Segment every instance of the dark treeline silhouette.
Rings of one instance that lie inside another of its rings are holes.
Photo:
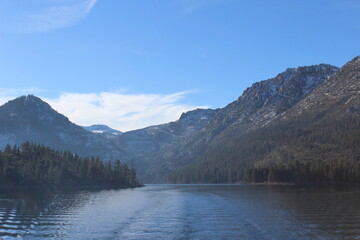
[[[20,147],[7,145],[2,153],[0,150],[0,186],[4,186],[51,187],[135,187],[140,185],[136,177],[136,173],[134,169],[122,164],[117,160],[112,163],[108,161],[104,163],[97,157],[83,158],[68,151],[57,151],[46,146],[25,142]]]
[[[319,121],[300,119],[296,121],[284,122],[236,136],[224,139],[208,147],[198,160],[183,169],[176,171],[169,175],[168,181],[175,183],[223,183],[246,182],[263,182],[320,183],[360,183],[360,118],[340,118],[336,120],[323,118]]]

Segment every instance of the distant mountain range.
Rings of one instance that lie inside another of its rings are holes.
[[[324,129],[346,136],[356,142],[357,122],[360,112],[360,61],[358,56],[340,69],[331,65],[323,64],[288,69],[271,79],[255,83],[250,87],[235,101],[221,109],[198,109],[183,114],[178,121],[123,133],[103,125],[95,125],[88,127],[77,126],[40,99],[32,95],[24,96],[11,101],[0,107],[0,148],[8,144],[20,144],[25,141],[41,143],[60,150],[70,150],[83,156],[98,155],[105,160],[119,159],[126,163],[135,165],[141,182],[233,182],[245,180],[252,181],[262,181],[266,174],[266,181],[271,168],[270,180],[286,181],[280,178],[276,167],[297,160],[302,164],[322,161],[324,157],[334,159],[338,155],[353,159],[358,156],[352,141],[347,144],[332,143],[334,148],[341,146],[338,150],[329,151],[329,144],[324,136]],[[342,122],[348,123],[348,129],[344,129]],[[258,174],[261,168],[265,174]],[[326,152],[319,154],[316,149]],[[250,175],[257,173],[258,178]],[[308,135],[300,135],[307,131]],[[348,152],[347,147],[354,150]],[[311,149],[307,144],[314,145]],[[328,124],[324,127],[321,123]],[[337,129],[332,124],[338,125]]]
[[[100,134],[110,138],[116,136],[121,135],[122,133],[122,132],[111,128],[105,125],[104,125],[96,124],[98,125],[84,126],[83,128],[91,132],[96,134]]]

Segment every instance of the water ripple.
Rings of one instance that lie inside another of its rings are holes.
[[[46,238],[57,239],[262,239],[360,239],[360,193],[357,189],[309,188],[303,188],[284,186],[273,187],[237,185],[151,185],[143,188],[120,190],[35,192],[28,190],[0,190],[0,239],[42,239]]]

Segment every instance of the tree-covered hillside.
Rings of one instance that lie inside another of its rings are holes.
[[[172,173],[169,177],[169,182],[186,183],[263,182],[286,182],[309,183],[360,183],[360,118],[349,118],[340,120],[335,122],[326,120],[311,124],[307,121],[292,122],[284,125],[278,125],[256,130],[244,135],[224,140],[208,149],[202,157],[196,162],[179,171]]]
[[[140,185],[137,180],[135,170],[125,165],[120,164],[120,160],[116,160],[113,165],[110,161],[103,163],[98,157],[82,158],[67,151],[62,152],[54,150],[48,147],[41,145],[25,142],[20,147],[7,145],[2,153],[0,150],[0,186],[4,186],[51,187],[135,187]]]
[[[184,168],[173,173],[167,178],[171,182],[184,183],[254,182],[284,182],[307,183],[360,183],[360,57],[356,57],[333,75],[327,79],[296,105],[259,128],[240,133],[233,130],[226,132],[214,142],[206,146],[205,150],[192,153],[190,157],[198,159]]]

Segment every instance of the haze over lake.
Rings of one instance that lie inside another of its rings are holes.
[[[333,187],[266,186],[238,185],[149,185],[142,188],[114,190],[73,190],[45,192],[41,191],[28,190],[1,189],[0,194],[0,239],[22,238],[27,239],[179,239],[356,239],[360,238],[360,192],[358,188]]]

